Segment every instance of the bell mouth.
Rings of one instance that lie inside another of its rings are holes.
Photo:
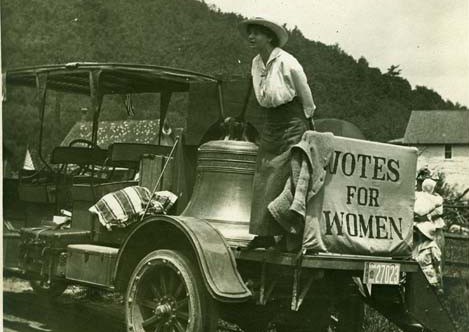
[[[254,237],[254,235],[249,233],[249,222],[245,221],[209,220],[210,224],[218,230],[228,242],[231,245],[238,247],[243,247],[247,245]]]

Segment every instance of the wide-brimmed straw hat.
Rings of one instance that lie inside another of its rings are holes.
[[[415,223],[415,227],[425,236],[429,239],[432,240],[434,240],[437,227],[436,226],[432,221],[425,221],[423,222],[419,222]]]
[[[259,25],[269,29],[277,36],[279,43],[279,47],[283,47],[287,43],[288,39],[288,34],[285,28],[281,25],[271,20],[266,19],[258,17],[254,17],[256,18],[252,18],[242,21],[239,25],[239,30],[247,39],[248,35],[248,26],[252,24]]]

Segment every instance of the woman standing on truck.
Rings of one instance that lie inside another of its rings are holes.
[[[259,53],[252,61],[252,66],[251,70],[253,87],[257,101],[264,111],[265,117],[265,123],[261,134],[256,171],[254,179],[254,191],[251,212],[250,233],[257,235],[249,244],[248,248],[265,248],[275,245],[274,235],[283,235],[286,231],[275,220],[267,209],[268,204],[279,195],[283,188],[290,172],[289,163],[289,148],[299,142],[304,132],[314,127],[312,119],[313,113],[316,107],[302,67],[294,57],[282,49],[288,39],[288,33],[282,26],[269,20],[258,18],[244,20],[240,25],[240,31],[248,39],[250,46]]]

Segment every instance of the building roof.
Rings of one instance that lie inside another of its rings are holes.
[[[406,144],[469,144],[469,110],[429,110],[427,111],[412,111],[405,133],[403,143]]]
[[[398,145],[402,145],[403,143],[404,138],[402,137],[400,138],[393,139],[388,141],[387,143],[392,144]]]
[[[102,148],[108,148],[109,145],[116,142],[131,143],[158,144],[159,120],[122,120],[118,121],[100,121],[99,124],[97,136],[97,144]],[[91,140],[91,135],[92,121],[80,121],[75,124],[61,143],[62,146],[68,146],[70,142],[76,139],[84,139]],[[161,144],[166,145],[167,136],[163,135]],[[171,141],[168,145],[172,145]]]

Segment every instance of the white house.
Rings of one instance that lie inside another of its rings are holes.
[[[445,173],[447,182],[456,185],[461,189],[469,188],[469,110],[431,110],[427,111],[412,111],[406,130],[404,137],[400,143],[404,145],[414,146],[418,148],[418,168],[426,166],[433,171],[441,171]]]

